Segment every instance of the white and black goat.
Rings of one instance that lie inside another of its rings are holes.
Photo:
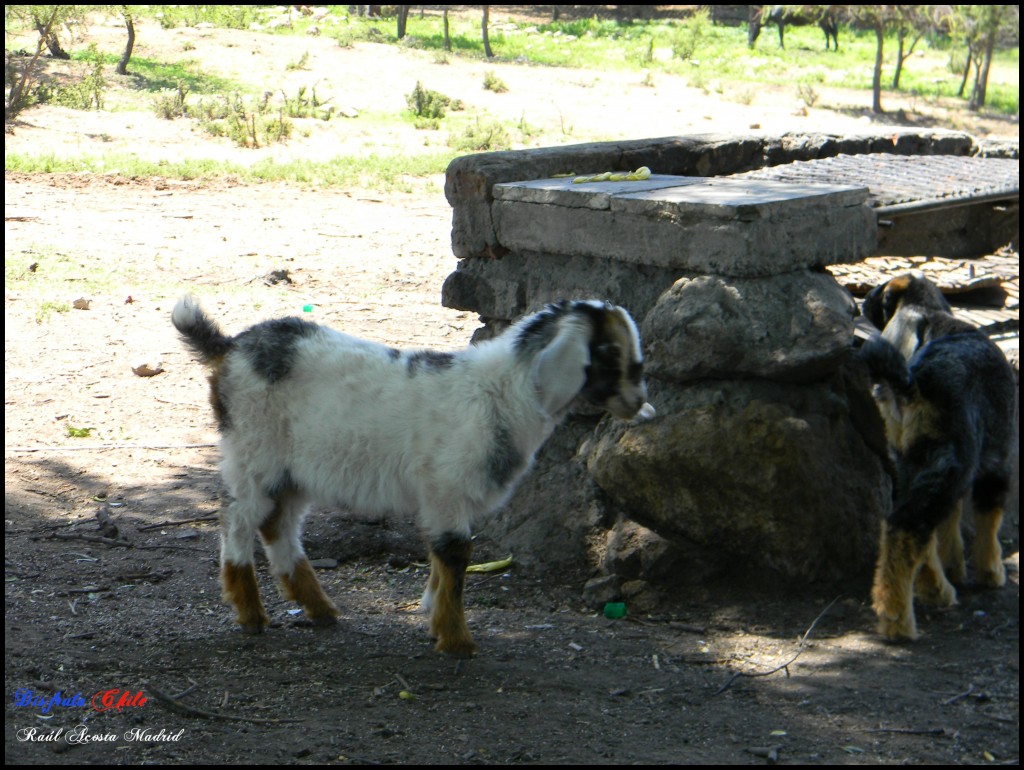
[[[623,308],[596,301],[560,302],[519,321],[498,338],[456,352],[400,351],[296,318],[265,321],[231,338],[188,296],[175,305],[171,322],[210,369],[211,401],[222,437],[222,473],[232,498],[223,520],[221,575],[225,600],[235,606],[242,628],[259,633],[268,622],[258,591],[253,560],[255,535],[260,534],[272,569],[287,596],[300,604],[314,624],[335,623],[339,611],[323,591],[302,548],[302,518],[312,503],[341,506],[366,514],[415,514],[429,544],[431,572],[423,598],[438,651],[469,657],[476,648],[465,622],[462,594],[474,523],[503,504],[541,446],[578,397],[624,419],[653,417],[654,409],[647,402],[639,337],[635,323]]]

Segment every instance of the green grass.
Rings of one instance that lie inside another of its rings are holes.
[[[37,291],[44,305],[54,312],[65,312],[71,309],[67,302],[49,299],[53,295],[65,297],[74,292],[75,296],[108,292],[113,288],[133,279],[133,275],[125,272],[124,266],[115,265],[84,255],[72,255],[56,251],[46,245],[30,244],[16,254],[5,257],[5,285],[10,288],[29,289]]]
[[[37,324],[45,324],[56,314],[65,314],[72,311],[72,305],[67,298],[108,292],[131,277],[121,265],[111,265],[85,255],[72,255],[56,251],[48,245],[30,244],[13,254],[5,255],[5,288],[17,292],[35,304],[34,319]]]
[[[407,177],[424,177],[443,173],[448,164],[458,153],[450,148],[413,155],[403,153],[337,156],[323,161],[296,160],[282,163],[267,159],[248,165],[206,159],[152,162],[130,155],[112,153],[98,156],[61,157],[54,155],[33,155],[5,154],[5,170],[26,173],[86,172],[91,173],[118,173],[124,176],[138,177],[158,176],[184,180],[214,179],[229,176],[250,182],[282,181],[323,186],[360,187],[381,190],[408,189]]]
[[[146,7],[135,11],[139,16],[155,16],[165,28],[170,29],[185,26],[194,26],[200,23],[209,23],[218,27],[236,29],[247,29],[251,23],[259,20],[259,6],[231,5],[160,5]]]
[[[775,27],[765,28],[754,50],[748,49],[746,27],[717,26],[701,20],[620,23],[592,18],[537,25],[520,24],[510,31],[493,31],[490,37],[495,57],[492,61],[587,69],[662,72],[705,81],[794,86],[799,82],[860,90],[871,89],[876,42],[873,33],[841,27],[839,51],[825,52],[823,32],[816,27],[786,27],[786,49],[779,49]],[[922,40],[905,66],[899,90],[927,97],[955,97],[961,77],[949,70],[950,44],[942,40]],[[350,19],[343,33],[353,39],[393,43],[424,50],[444,50],[440,17],[410,14],[407,39],[396,41],[393,20]],[[450,33],[453,55],[484,59],[479,20],[452,20]],[[1004,85],[990,79],[987,109],[1004,114],[1018,113],[1019,89],[1016,82]],[[890,86],[897,43],[893,34],[884,43],[883,88]],[[1019,48],[1013,48],[996,52],[996,64],[1009,71],[1018,71]]]
[[[179,82],[184,83],[192,94],[214,94],[248,90],[242,83],[199,71],[199,64],[193,60],[167,63],[154,61],[143,57],[133,56],[129,62],[128,71],[135,81],[138,90],[149,93],[176,88]],[[120,54],[102,53],[101,58],[105,65],[115,66],[120,58]],[[72,60],[88,61],[88,51],[72,52]],[[256,89],[248,89],[254,93]]]
[[[539,25],[517,24],[492,29],[491,40],[497,62],[637,72],[638,80],[653,87],[663,75],[684,76],[692,87],[735,95],[736,100],[749,104],[763,85],[787,87],[810,104],[827,87],[870,90],[875,49],[874,34],[841,28],[839,52],[825,52],[823,35],[817,27],[787,27],[787,49],[780,49],[775,28],[765,29],[754,51],[747,48],[746,27],[715,26],[700,14],[685,20],[622,23],[594,18],[569,20]],[[369,137],[375,128],[400,121],[435,130],[424,134],[424,150],[418,154],[383,149],[371,155],[341,156],[317,162],[307,161],[238,163],[204,160],[147,161],[129,154],[113,152],[74,158],[4,154],[8,171],[120,173],[126,176],[161,176],[192,181],[230,176],[246,181],[277,181],[386,190],[409,189],[410,180],[440,174],[455,155],[476,150],[542,143],[545,137],[525,120],[500,122],[472,110],[434,117],[422,126],[409,110],[388,114],[364,110],[352,125]],[[129,89],[105,89],[117,100],[104,109],[152,111],[156,101],[181,85],[187,92],[188,114],[195,119],[203,103],[233,96],[251,101],[262,89],[201,71],[195,60],[167,63],[134,56],[129,65]],[[346,15],[337,6],[331,13],[345,21],[322,28],[342,44],[367,41],[435,51],[445,57],[440,13],[410,13],[407,38],[396,40],[394,19],[368,19]],[[961,79],[949,65],[958,49],[947,41],[921,41],[904,68],[900,91],[925,101],[954,98]],[[254,21],[267,22],[268,7],[230,6],[147,6],[136,13],[158,18],[166,28],[207,21],[219,27],[246,28]],[[1019,111],[1019,48],[998,52],[984,111],[1016,116]],[[478,14],[450,20],[452,56],[484,59]],[[120,54],[90,51],[72,54],[86,64],[97,58],[111,68]],[[888,39],[883,77],[886,90],[891,82],[896,42]],[[314,22],[304,17],[273,34],[301,35]],[[499,91],[500,78],[488,72],[491,90]],[[562,126],[562,140],[573,128]],[[309,126],[296,127],[308,136]]]

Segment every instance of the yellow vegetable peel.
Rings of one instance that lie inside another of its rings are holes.
[[[509,567],[513,561],[512,555],[503,559],[496,561],[471,565],[466,568],[466,573],[483,573],[499,571]]]

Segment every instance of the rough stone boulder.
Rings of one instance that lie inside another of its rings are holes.
[[[677,383],[707,378],[753,377],[802,382],[817,379],[836,370],[850,349],[856,308],[851,296],[828,274],[800,270],[764,278],[734,278],[712,275],[679,279],[657,302],[643,323],[641,336],[646,342],[648,375]]]
[[[607,421],[587,456],[588,469],[601,489],[633,519],[668,538],[694,544],[794,578],[833,580],[861,572],[877,538],[877,516],[886,509],[891,490],[884,464],[884,449],[873,437],[882,427],[861,383],[845,370],[822,382],[798,385],[751,380],[694,383],[680,388],[657,389],[658,418],[648,423],[628,426]]]

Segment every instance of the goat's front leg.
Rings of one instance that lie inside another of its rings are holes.
[[[468,567],[473,544],[469,538],[455,533],[447,533],[434,540],[430,547],[431,573],[424,598],[431,612],[430,633],[438,639],[435,650],[454,656],[463,658],[471,656],[477,650],[466,624],[463,600],[466,567]]]
[[[334,603],[327,597],[305,553],[301,543],[302,520],[306,509],[306,501],[294,490],[283,490],[275,496],[275,508],[259,527],[272,572],[276,575],[285,596],[299,603],[312,623],[317,626],[326,626],[335,624],[340,613]]]

